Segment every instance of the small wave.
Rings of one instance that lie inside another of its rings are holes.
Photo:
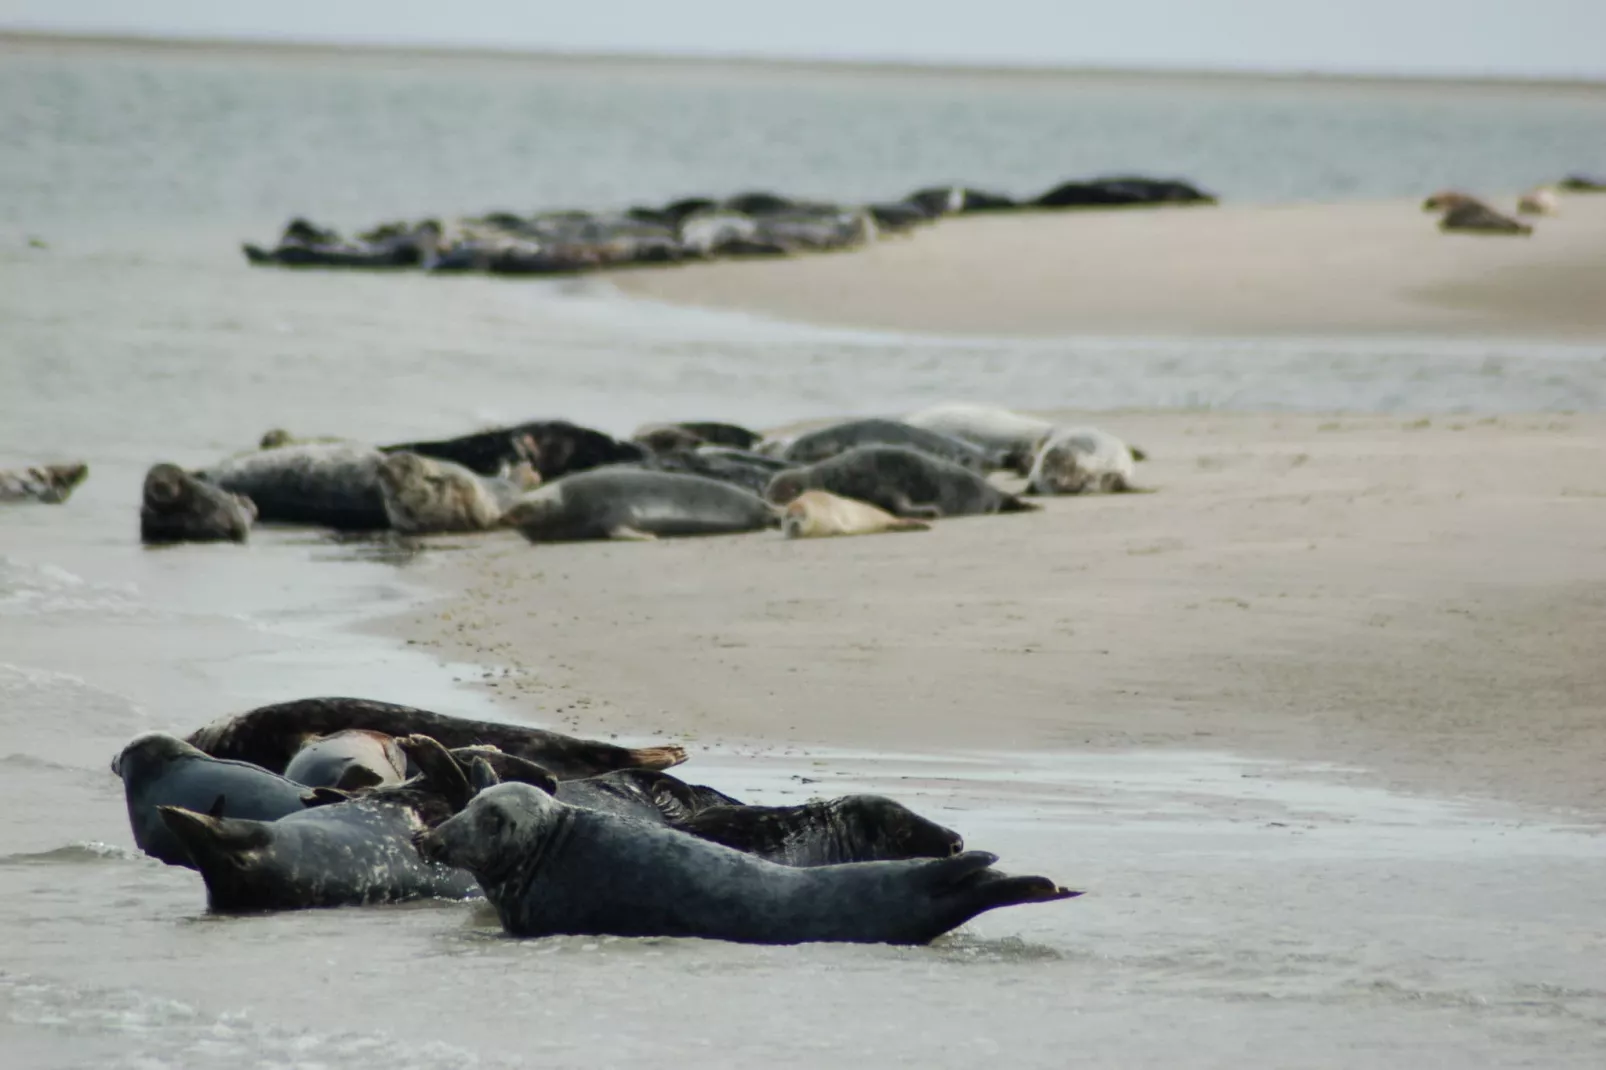
[[[14,753],[0,756],[0,769],[27,770],[54,772],[75,772],[80,771],[74,766],[25,753]]]
[[[147,857],[143,853],[97,841],[82,841],[42,852],[20,853],[0,856],[0,865],[54,865],[91,864],[109,861],[145,861]]]
[[[33,565],[0,555],[0,614],[26,616],[49,613],[76,612],[92,612],[122,616],[137,614],[145,610],[138,599],[138,588],[132,583],[110,585],[93,583],[64,568],[51,564]]]

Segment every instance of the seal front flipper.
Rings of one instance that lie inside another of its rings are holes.
[[[913,519],[936,520],[942,518],[942,512],[939,506],[932,504],[917,505],[911,501],[907,494],[898,493],[892,497],[891,503],[896,507],[892,510],[898,517]]]

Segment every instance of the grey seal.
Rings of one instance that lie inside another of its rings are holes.
[[[1037,446],[1055,427],[1050,421],[1014,412],[1001,407],[952,401],[932,406],[904,416],[904,421],[910,425],[956,437],[999,455],[1007,466],[1024,476],[1029,471]]]
[[[784,448],[780,456],[794,465],[806,465],[825,460],[858,446],[900,446],[918,450],[983,474],[1005,467],[1003,458],[998,454],[948,434],[915,426],[898,421],[877,418],[846,421],[796,435]]]
[[[570,806],[527,784],[485,787],[460,813],[417,838],[424,857],[464,868],[475,874],[506,931],[521,938],[561,934],[697,937],[766,944],[826,941],[923,944],[988,910],[1010,905],[1064,899],[1078,894],[1040,876],[1009,877],[990,868],[996,857],[979,851],[939,860],[875,862],[805,868],[783,866],[674,830],[603,812]]]
[[[662,771],[643,769],[623,769],[579,779],[557,781],[549,772],[534,763],[487,746],[454,748],[450,753],[466,770],[474,760],[483,760],[498,781],[527,783],[541,788],[566,803],[634,818],[657,824],[669,824],[684,820],[711,807],[740,807],[741,802],[710,787],[690,784]]]
[[[680,422],[648,424],[638,428],[631,439],[655,450],[695,447],[699,445],[717,445],[742,450],[750,450],[762,440],[762,435],[745,427],[716,421],[684,421]]]
[[[774,474],[791,467],[790,463],[774,457],[728,447],[700,446],[694,448],[661,452],[637,462],[630,462],[629,466],[648,470],[695,475],[724,482],[760,496]]]
[[[889,798],[871,795],[854,795],[784,807],[752,806],[711,806],[673,822],[673,826],[703,839],[784,865],[806,867],[862,862],[948,857],[964,850],[961,835],[929,820]]]
[[[383,453],[408,452],[458,463],[482,475],[492,476],[521,461],[529,461],[546,483],[568,474],[619,462],[641,460],[649,451],[638,443],[619,441],[603,432],[561,420],[528,422],[450,439],[413,442],[382,446]]]
[[[524,496],[507,513],[504,520],[532,542],[625,539],[725,534],[760,530],[778,524],[776,513],[760,498],[738,487],[701,476],[617,466],[571,475]]]
[[[1026,494],[1077,494],[1132,491],[1135,454],[1120,438],[1096,428],[1058,428],[1040,446],[1028,475]]]
[[[282,446],[226,459],[195,474],[228,491],[248,497],[255,504],[260,521],[314,524],[348,530],[382,530],[389,526],[378,476],[381,455],[377,449],[356,443],[338,442]]]
[[[516,501],[520,494],[539,485],[540,477],[528,462],[521,462],[504,476],[485,477],[460,464],[402,451],[387,454],[378,466],[378,477],[385,512],[392,529],[407,534],[429,534],[488,530],[498,525],[506,509]]]
[[[461,809],[470,796],[468,781],[454,760],[431,739],[411,737],[403,743],[424,771],[404,784],[375,789],[360,797],[266,821],[213,816],[176,806],[159,807],[161,819],[173,836],[181,842],[206,883],[210,911],[230,913],[367,905],[425,898],[465,899],[481,894],[471,874],[420,857],[413,837]]]
[[[822,489],[838,495],[871,503],[896,516],[929,519],[954,516],[1030,511],[1038,507],[993,486],[982,476],[966,468],[916,450],[893,446],[867,446],[855,448],[814,465],[778,473],[767,486],[766,498],[777,505],[785,505],[810,489]]]
[[[229,492],[191,475],[174,464],[158,463],[148,471],[143,483],[140,528],[142,542],[153,544],[192,541],[246,541],[256,515],[256,508],[249,498]]]
[[[559,779],[581,778],[617,769],[639,768],[664,769],[684,761],[687,753],[679,746],[627,748],[526,726],[466,719],[390,703],[347,697],[317,697],[270,705],[236,715],[223,717],[189,735],[188,742],[214,756],[251,762],[274,771],[281,771],[308,739],[350,729],[365,729],[399,737],[424,734],[450,749],[485,743],[538,764]]]
[[[398,784],[407,778],[408,758],[395,736],[364,729],[347,729],[324,736],[311,738],[291,757],[284,770],[285,778],[308,787],[326,787],[348,791],[364,788]]]
[[[1505,215],[1476,199],[1469,198],[1450,205],[1440,221],[1440,230],[1448,232],[1462,232],[1498,235],[1532,235],[1532,226]]]
[[[112,762],[112,770],[123,780],[128,816],[135,841],[141,850],[169,864],[195,868],[185,848],[160,818],[158,807],[177,806],[218,817],[238,817],[269,821],[300,811],[321,799],[306,787],[248,762],[218,759],[169,734],[154,731],[132,739]]]
[[[80,463],[36,466],[24,469],[0,470],[0,502],[38,502],[48,504],[60,504],[66,502],[73,491],[88,475],[88,465]]]
[[[803,493],[787,504],[782,511],[782,533],[789,539],[826,537],[929,530],[930,525],[923,521],[896,517],[869,503],[846,498],[822,490],[810,490]]]

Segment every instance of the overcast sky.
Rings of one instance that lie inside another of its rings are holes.
[[[964,0],[440,0],[0,0],[0,26],[171,35],[497,46],[549,50],[697,53],[1041,64],[1583,77],[1606,79],[1606,0]]]

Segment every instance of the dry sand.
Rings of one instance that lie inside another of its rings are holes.
[[[943,521],[930,533],[794,542],[775,534],[643,543],[531,547],[510,532],[494,535],[439,566],[447,600],[400,623],[403,633],[449,657],[495,666],[492,691],[518,716],[588,734],[680,737],[698,744],[825,745],[921,753],[1179,747],[1340,763],[1369,781],[1416,791],[1465,793],[1606,815],[1606,465],[1606,418],[1594,416],[1427,420],[1130,413],[1095,417],[1151,452],[1139,475],[1156,493],[1052,500],[1041,513]]]
[[[855,251],[768,261],[728,261],[619,275],[616,282],[627,294],[821,324],[909,331],[1031,336],[1067,334],[1366,334],[1501,335],[1557,339],[1606,339],[1606,194],[1563,195],[1561,214],[1537,220],[1532,237],[1444,234],[1418,204],[1404,202],[1015,213],[956,218]],[[1515,198],[1490,199],[1509,212]]]

